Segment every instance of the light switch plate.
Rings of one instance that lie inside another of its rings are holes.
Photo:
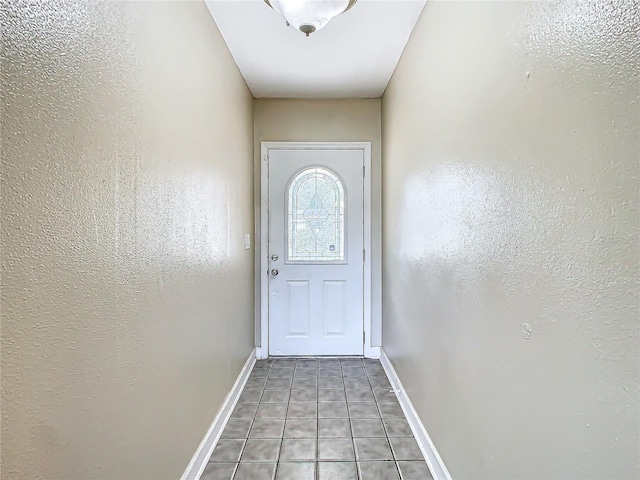
[[[244,249],[247,250],[251,248],[251,235],[249,234],[245,234],[244,237]]]

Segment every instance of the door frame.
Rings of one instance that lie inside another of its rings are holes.
[[[257,249],[256,254],[260,260],[256,265],[256,278],[258,278],[260,305],[259,316],[255,322],[260,324],[260,345],[256,345],[256,356],[260,359],[267,358],[269,354],[269,291],[268,262],[269,244],[269,150],[359,150],[363,151],[364,167],[363,192],[364,215],[363,236],[364,251],[363,276],[363,291],[364,295],[363,308],[363,353],[366,358],[380,358],[380,347],[373,347],[371,342],[372,336],[372,284],[371,280],[372,248],[371,197],[372,180],[371,169],[371,142],[261,142],[260,163],[261,189],[260,216],[260,244]],[[375,332],[378,339],[381,332]],[[380,324],[377,329],[382,329]]]

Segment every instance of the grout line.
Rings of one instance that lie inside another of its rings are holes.
[[[354,432],[353,432],[351,412],[350,412],[346,389],[346,385],[342,385],[344,386],[345,400],[347,403],[347,412],[349,424],[349,430],[351,434],[352,445],[354,456],[354,460],[357,478],[361,480],[361,475],[360,473],[355,442]]]
[[[232,478],[236,479],[235,478],[240,467],[240,463],[246,449],[248,441],[249,441],[251,432],[255,423],[257,420],[257,412],[262,404],[261,400],[264,395],[266,388],[267,383],[269,380],[270,375],[273,368],[273,362],[270,362],[269,364],[267,376],[261,390],[260,396],[258,400],[258,406],[251,422],[250,427],[246,435],[245,442],[242,449],[240,457]],[[278,458],[276,458],[276,464],[270,480],[274,480],[276,478],[277,470],[278,463],[277,462]]]

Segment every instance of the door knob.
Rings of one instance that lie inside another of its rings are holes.
[[[272,269],[271,271],[271,275],[274,277],[278,275],[279,273],[280,272],[276,269]]]

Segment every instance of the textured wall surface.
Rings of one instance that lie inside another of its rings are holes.
[[[253,347],[253,254],[243,249],[243,233],[253,231],[252,98],[203,2],[65,2],[51,0],[2,2],[2,114],[2,479],[176,479],[182,474]]]
[[[269,141],[280,142],[372,142],[372,258],[380,258],[381,242],[381,99],[343,99],[321,100],[291,99],[256,99],[254,107],[255,169],[254,180],[256,211],[260,210],[260,154],[261,142]],[[379,262],[372,262],[372,323],[379,326],[381,321],[381,266]],[[372,334],[372,346],[380,346],[381,342],[379,335]],[[260,325],[256,325],[257,345],[260,344]],[[258,243],[260,227],[258,222],[256,227]],[[256,292],[260,289],[259,279],[256,279]],[[260,311],[259,298],[256,307]]]
[[[383,344],[454,479],[639,479],[639,261],[640,111],[639,107],[640,29],[637,6],[632,1],[595,2],[428,2],[383,99],[383,286]]]

